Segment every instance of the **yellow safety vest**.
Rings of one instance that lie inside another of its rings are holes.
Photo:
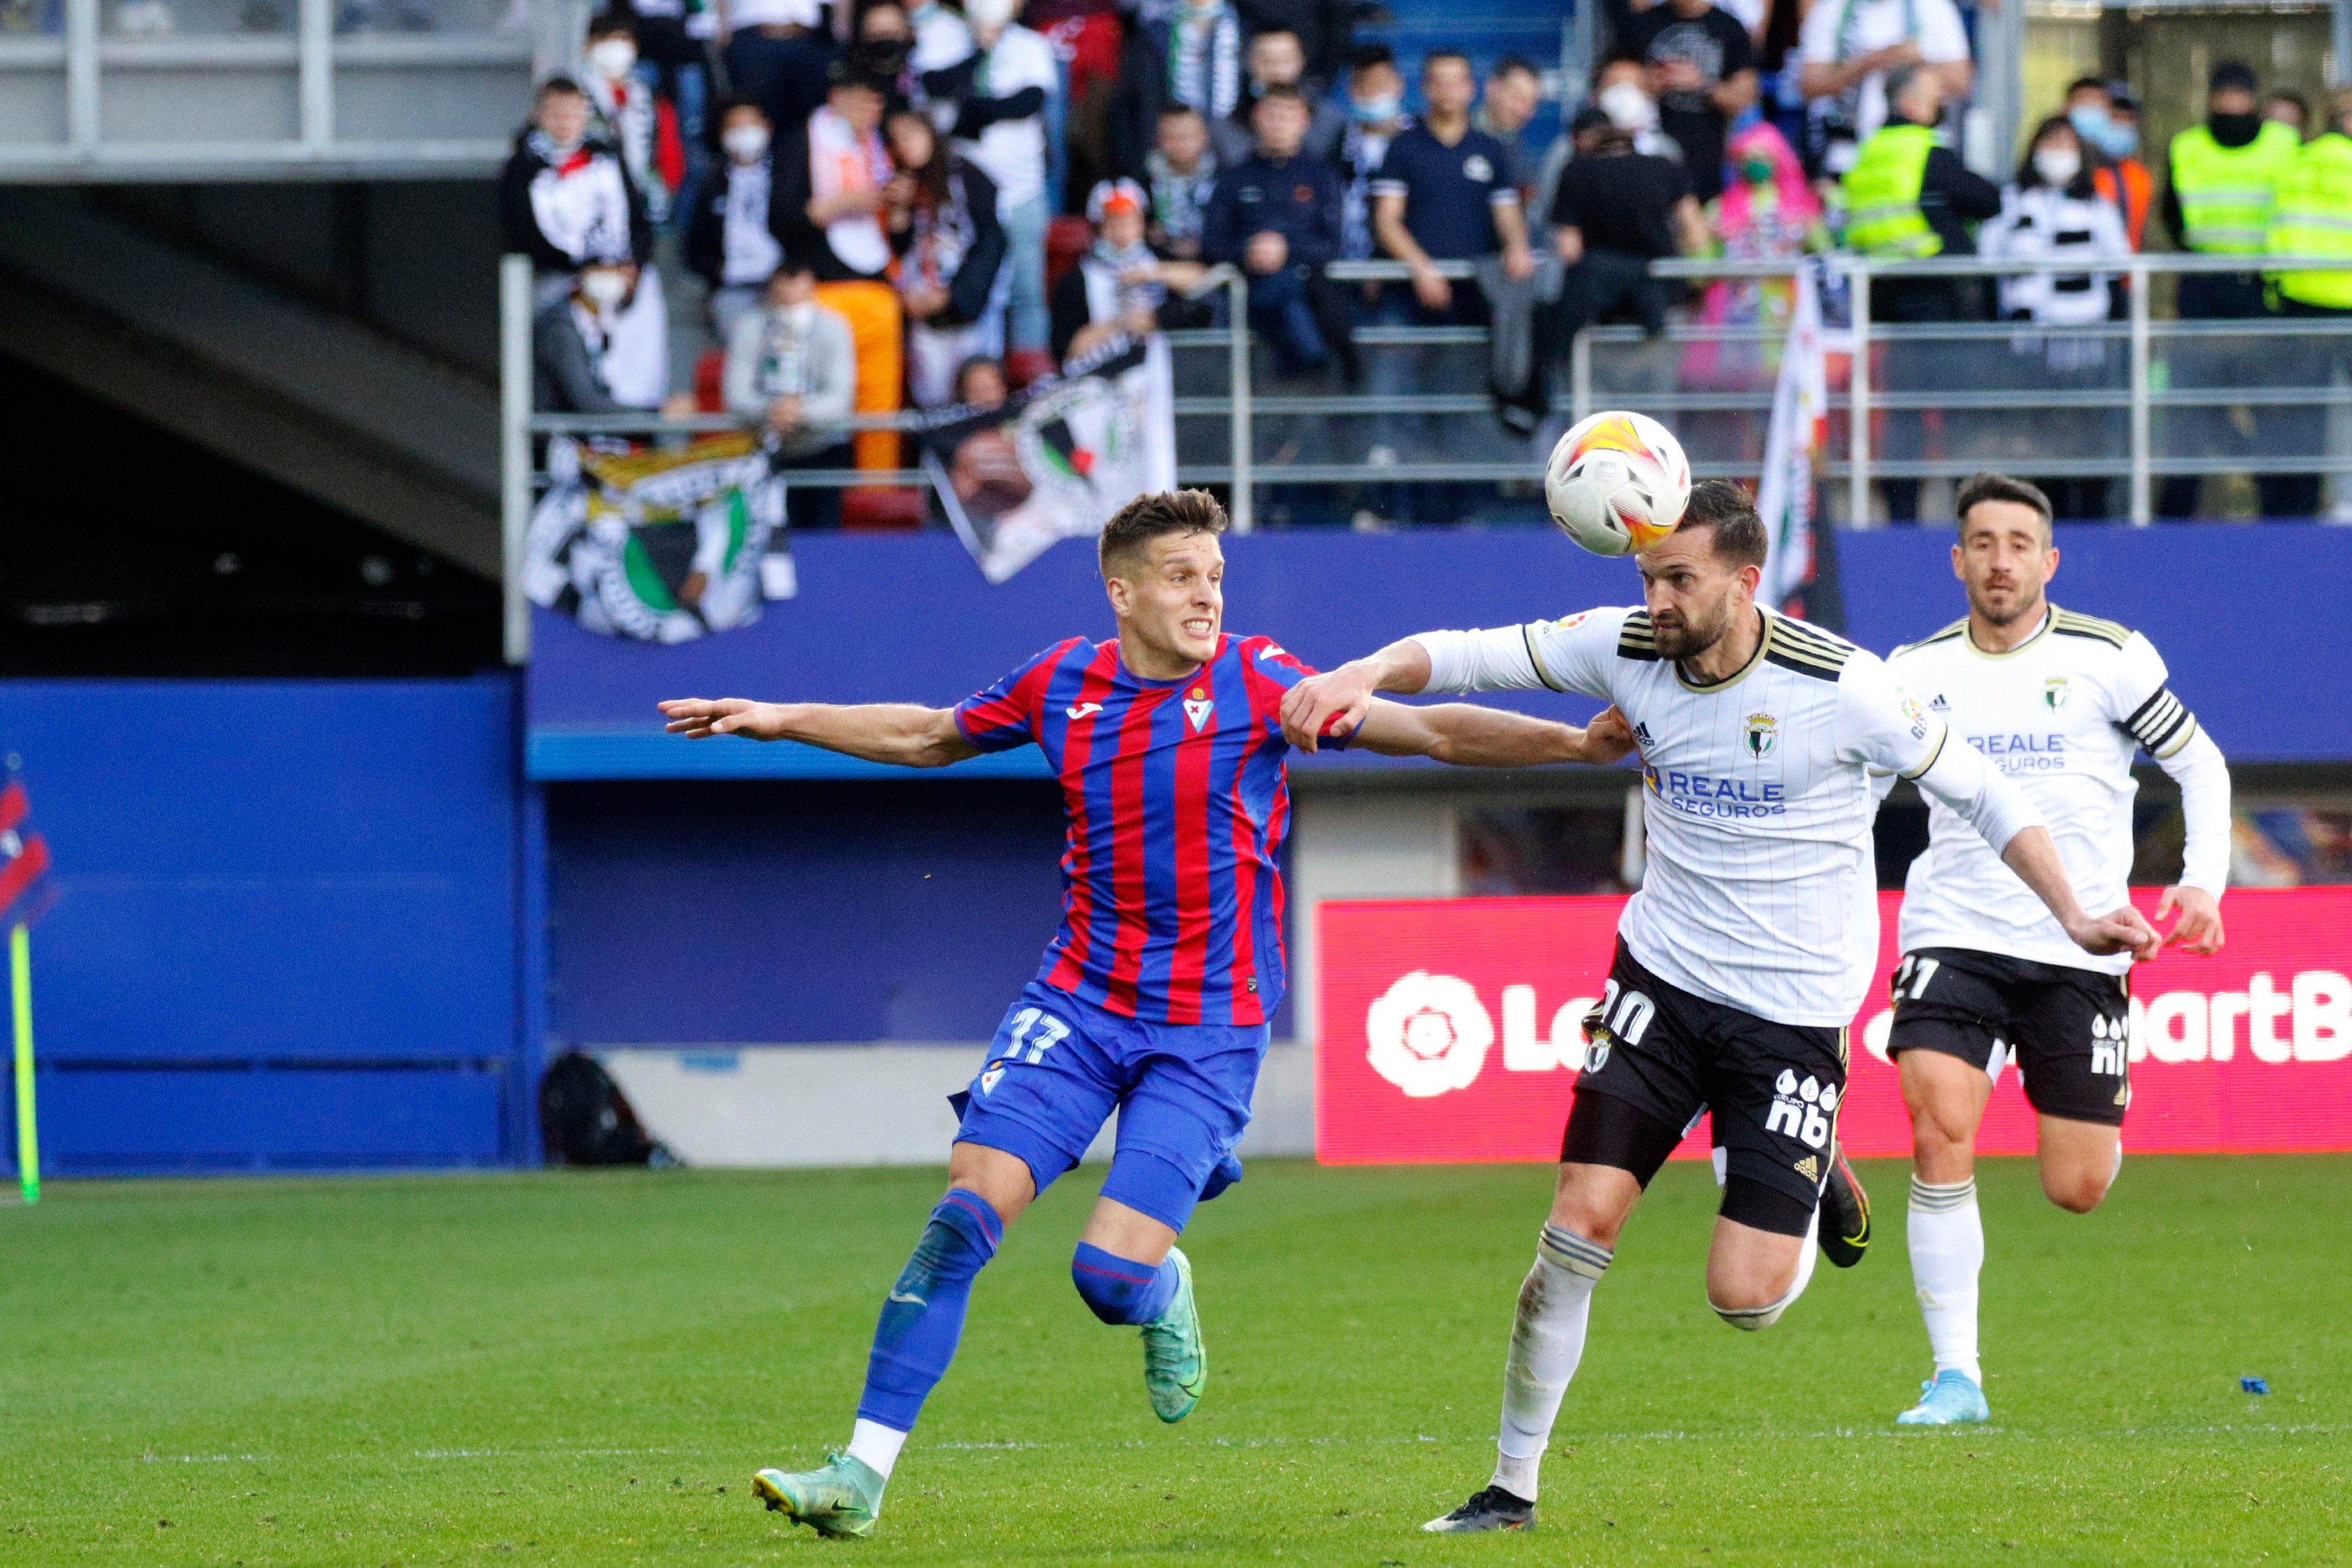
[[[2177,134],[2170,144],[2171,176],[2181,210],[2184,244],[2194,252],[2255,255],[2266,247],[2277,183],[2295,161],[2300,147],[2297,133],[2284,124],[2265,123],[2253,141],[2235,150],[2221,146],[2205,125],[2197,125]]]
[[[2277,184],[2277,205],[2269,231],[2268,248],[2274,253],[2352,258],[2352,138],[2331,132],[2304,146]],[[2286,271],[2273,275],[2280,295],[2302,304],[2352,310],[2352,271]]]
[[[1937,255],[1943,246],[1919,205],[1926,163],[1937,143],[1933,130],[1899,121],[1882,128],[1864,144],[1842,183],[1847,216],[1846,242],[1856,250],[1869,256],[1922,258]]]

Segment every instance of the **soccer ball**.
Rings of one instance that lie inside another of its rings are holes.
[[[1546,498],[1553,520],[1575,542],[1598,554],[1616,557],[1658,543],[1676,528],[1693,486],[1687,460],[1676,438],[1660,423],[1636,412],[1609,411],[1592,415],[1564,434],[1549,458],[1545,477]]]

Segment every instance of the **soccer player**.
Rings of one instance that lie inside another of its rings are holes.
[[[1934,1358],[1934,1375],[1900,1424],[1934,1425],[1990,1419],[1979,1362],[1978,1301],[1985,1244],[1973,1179],[1973,1140],[1994,1081],[2013,1058],[2038,1120],[2037,1153],[2042,1189],[2053,1204],[2080,1214],[2098,1205],[2120,1166],[2120,1129],[2128,1101],[2128,953],[2095,954],[2080,949],[1941,802],[1930,800],[1930,846],[1910,867],[1900,921],[1889,1051],[1897,1062],[1916,1147],[1907,1228],[1912,1271]],[[2161,894],[2157,920],[2179,910],[2167,942],[2210,954],[2224,940],[2219,904],[2230,858],[2230,781],[2223,755],[2167,685],[2166,664],[2141,633],[2050,605],[2044,588],[2059,566],[2049,500],[2035,486],[1990,472],[1969,479],[1957,497],[1960,537],[1951,554],[1969,615],[1890,656],[1889,668],[1969,746],[2018,784],[2046,817],[2077,895],[2094,909],[2123,901],[2133,860],[2134,753],[2144,748],[2179,784],[2187,833],[2180,882]]]
[[[1637,557],[1647,608],[1601,608],[1521,627],[1423,634],[1295,687],[1283,704],[1286,734],[1307,749],[1325,728],[1370,712],[1374,693],[1546,687],[1610,699],[1633,731],[1643,759],[1649,856],[1644,885],[1629,901],[1565,1131],[1556,1197],[1520,1293],[1508,1348],[1496,1468],[1489,1484],[1425,1529],[1441,1532],[1522,1528],[1532,1519],[1540,1458],[1584,1344],[1590,1301],[1640,1194],[1702,1110],[1709,1110],[1726,1184],[1706,1269],[1708,1303],[1733,1327],[1761,1330],[1777,1320],[1809,1280],[1821,1193],[1835,1164],[1834,1120],[1847,1078],[1846,1026],[1867,989],[1876,944],[1872,771],[1909,776],[1971,826],[2046,904],[2067,936],[2091,952],[2153,951],[2157,934],[2127,905],[2096,918],[2081,909],[2050,835],[2023,795],[1901,690],[1881,659],[1832,635],[1755,604],[1767,539],[1745,491],[1720,480],[1696,485],[1677,531]]]
[[[1147,1394],[1161,1421],[1181,1421],[1199,1399],[1208,1371],[1188,1260],[1174,1245],[1194,1207],[1240,1176],[1237,1145],[1286,977],[1278,856],[1289,820],[1279,701],[1309,670],[1270,639],[1222,633],[1224,513],[1204,491],[1143,496],[1114,516],[1100,538],[1100,564],[1118,631],[1114,642],[1062,641],[956,708],[676,700],[660,704],[673,733],[795,740],[877,762],[938,767],[987,752],[1038,744],[1060,783],[1067,816],[1064,916],[1034,979],[1013,1004],[961,1103],[946,1191],[881,1311],[850,1446],[811,1472],[758,1471],[753,1490],[771,1507],[832,1536],[869,1536],[899,1447],[955,1352],[973,1279],[1035,1195],[1076,1163],[1111,1112],[1119,1112],[1116,1154],[1072,1260],[1076,1290],[1103,1321],[1141,1328]],[[1632,750],[1631,731],[1606,713],[1585,730],[1475,707],[1381,705],[1360,711],[1344,739],[1389,754],[1421,754],[1471,766],[1615,761]]]

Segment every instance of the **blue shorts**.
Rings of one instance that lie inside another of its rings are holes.
[[[1067,993],[1033,980],[1001,1024],[982,1069],[959,1099],[961,1121],[957,1140],[1011,1152],[1027,1163],[1039,1194],[1078,1162],[1113,1110],[1118,1111],[1116,1153],[1102,1194],[1181,1232],[1195,1205],[1238,1179],[1240,1166],[1233,1152],[1250,1118],[1254,1089],[1270,1036],[1269,1027],[1152,1024],[1107,1011]]]

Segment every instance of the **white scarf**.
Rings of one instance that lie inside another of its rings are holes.
[[[610,154],[584,145],[560,150],[543,132],[533,131],[526,145],[546,163],[531,179],[529,193],[534,221],[549,245],[579,264],[593,260],[617,261],[632,259],[629,204],[620,165]]]
[[[1171,19],[1169,37],[1169,96],[1171,100],[1190,105],[1213,122],[1229,116],[1240,100],[1241,71],[1240,22],[1229,4],[1201,9],[1180,0]]]
[[[763,284],[782,260],[781,249],[769,227],[771,179],[770,164],[764,157],[753,164],[730,163],[722,229],[722,283],[732,286]]]
[[[1154,313],[1166,298],[1166,285],[1156,279],[1143,283],[1121,282],[1122,275],[1135,268],[1151,264],[1156,259],[1148,246],[1140,243],[1124,249],[1113,247],[1098,237],[1081,261],[1091,321],[1111,322],[1132,309]]]
[[[878,191],[893,176],[893,166],[880,135],[869,132],[862,138],[841,115],[827,106],[815,110],[808,121],[812,190],[820,200],[848,193]],[[826,239],[838,261],[852,270],[871,275],[885,272],[892,255],[878,216],[868,214],[854,214],[827,225]]]

